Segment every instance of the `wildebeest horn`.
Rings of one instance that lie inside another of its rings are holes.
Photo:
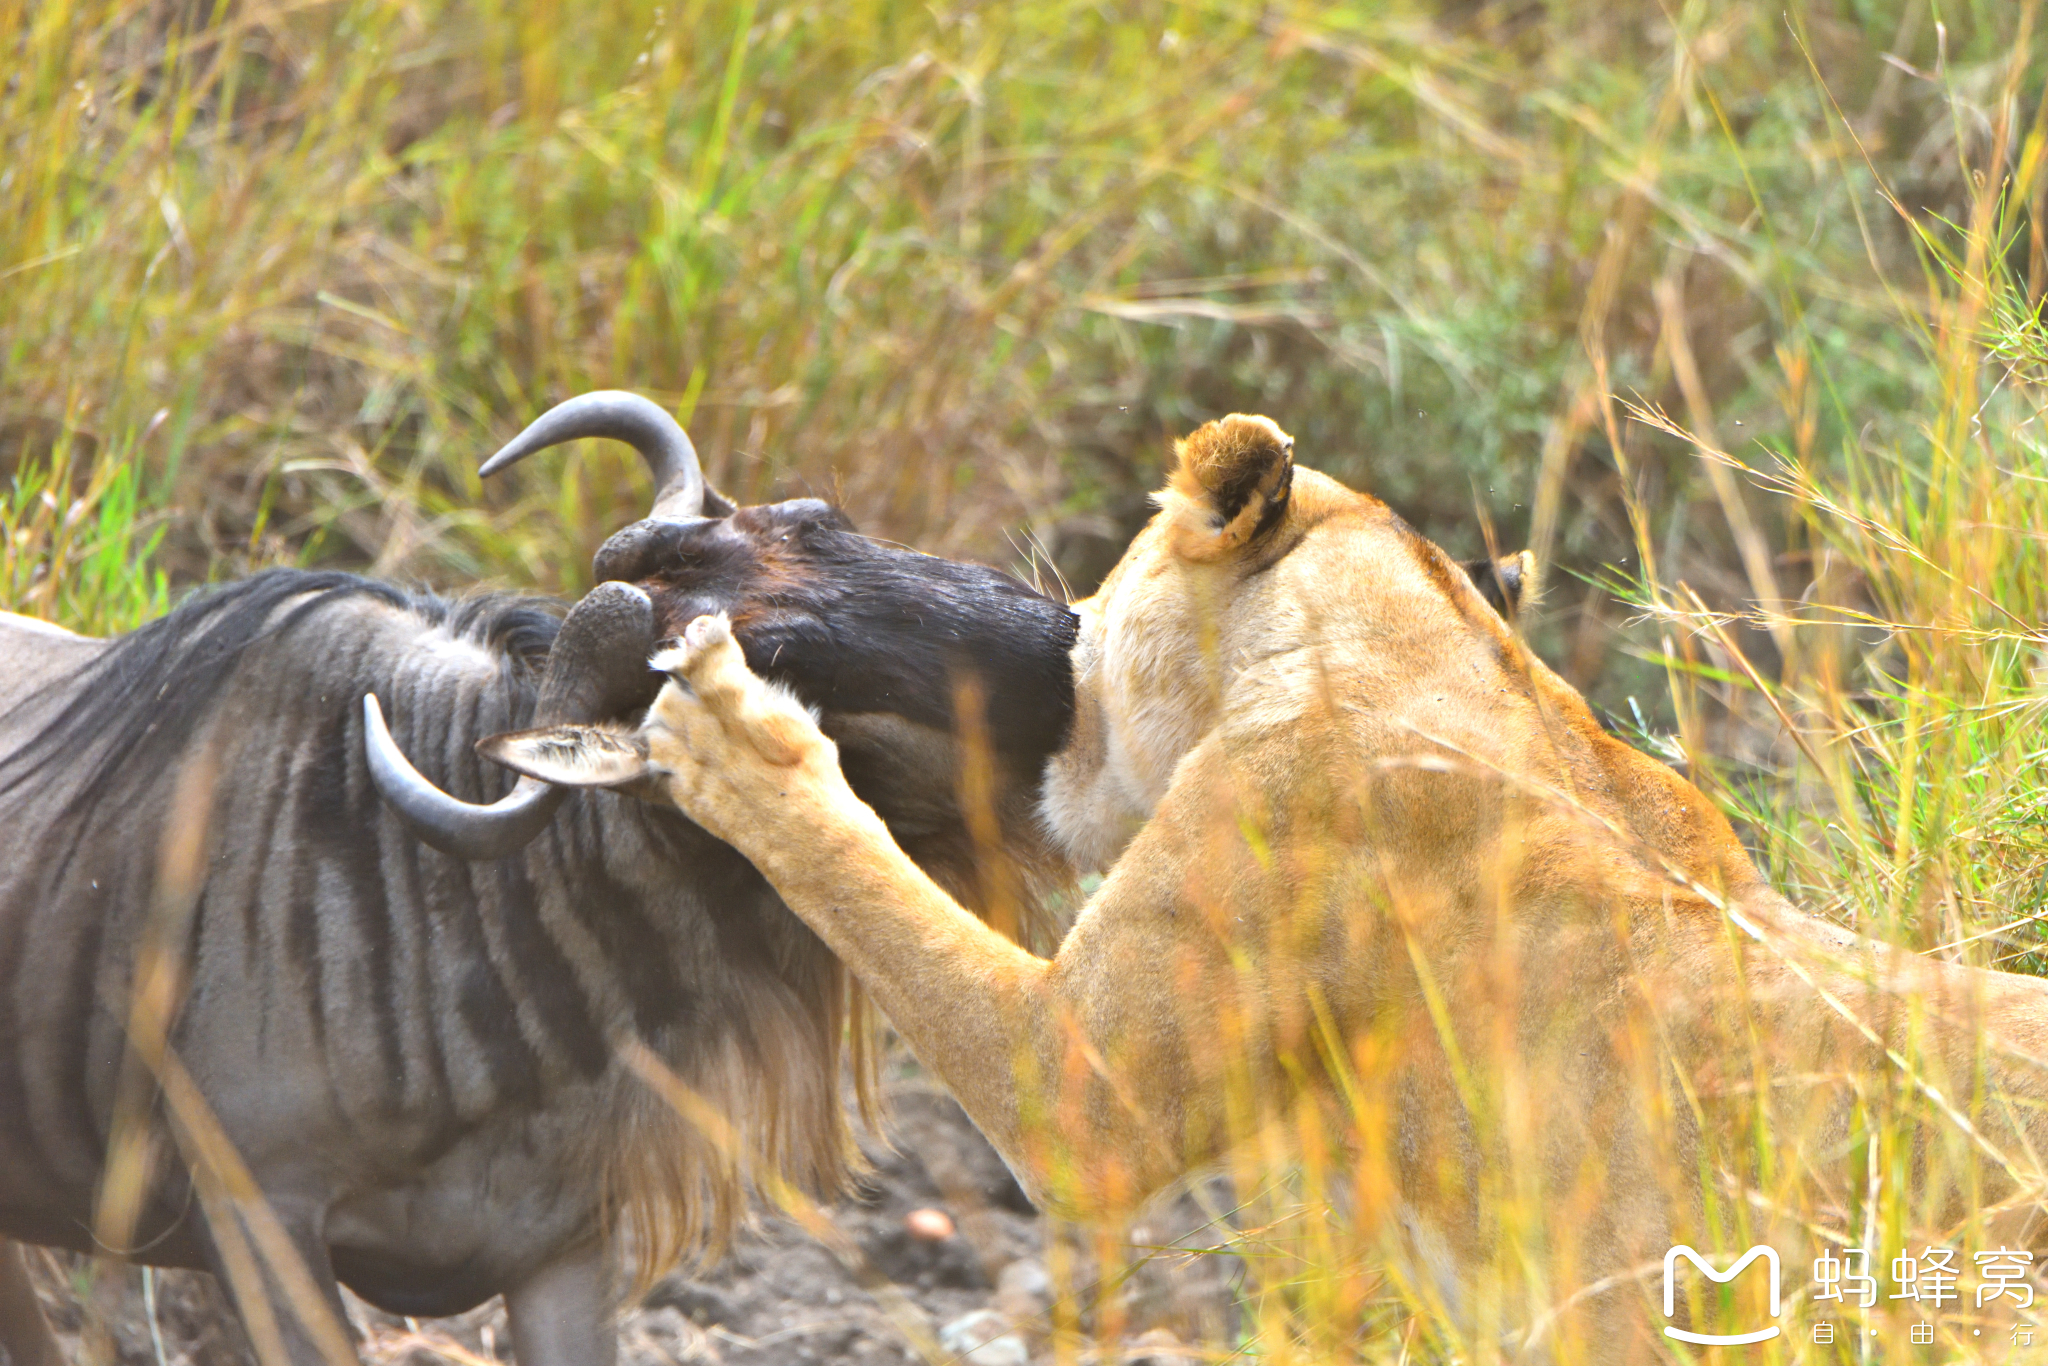
[[[667,411],[643,396],[623,391],[608,390],[586,393],[552,407],[482,465],[480,475],[489,476],[538,451],[573,439],[610,438],[628,442],[642,455],[653,477],[655,493],[649,517],[659,519],[688,519],[701,515],[705,499],[705,483],[694,448],[686,432]]]
[[[514,854],[535,839],[552,818],[569,791],[523,776],[508,795],[491,805],[467,803],[442,791],[411,764],[391,735],[375,694],[364,694],[367,757],[371,774],[381,796],[420,840],[442,851],[468,860],[487,860]]]
[[[650,702],[660,681],[645,665],[654,644],[653,605],[645,592],[629,584],[609,581],[592,590],[567,615],[551,649],[531,724],[538,726],[590,721],[621,715]],[[392,738],[375,695],[364,695],[367,758],[373,780],[383,798],[421,840],[445,852],[475,861],[515,854],[544,829],[570,791],[522,777],[509,795],[490,805],[467,803],[441,790],[413,766]]]

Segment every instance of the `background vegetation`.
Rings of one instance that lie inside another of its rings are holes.
[[[547,403],[594,386],[647,391],[684,417],[718,486],[748,502],[812,491],[838,499],[869,529],[936,551],[1010,561],[1085,592],[1142,517],[1170,436],[1225,410],[1267,411],[1295,433],[1304,460],[1382,495],[1457,554],[1532,544],[1546,565],[1546,602],[1526,623],[1539,650],[1616,719],[1727,803],[1779,881],[1815,909],[1923,947],[2039,969],[2033,920],[2048,904],[2048,457],[2043,457],[2044,67],[2032,0],[1402,0],[1341,6],[752,0],[273,0],[0,0],[0,605],[104,632],[145,619],[189,584],[278,560],[359,566],[386,575],[579,591],[595,544],[644,505],[644,476],[620,450],[586,445],[480,489],[475,464]],[[1358,1322],[1353,1280],[1294,1272],[1333,1253],[1279,1266],[1249,1323],[1257,1351],[1329,1353]]]

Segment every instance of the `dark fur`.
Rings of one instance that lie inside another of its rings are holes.
[[[1073,712],[1073,684],[1067,656],[1079,627],[1072,611],[998,571],[928,556],[861,537],[839,511],[814,499],[741,509],[729,518],[676,526],[640,560],[604,567],[639,582],[655,599],[657,630],[672,637],[697,615],[727,610],[752,669],[793,686],[804,699],[830,713],[886,712],[951,733],[958,688],[971,683],[984,697],[990,740],[1005,753],[1039,764],[1063,743]]]
[[[816,1023],[802,1047],[816,1072],[835,1072],[840,1024],[818,1006],[840,999],[838,968],[735,853],[671,813],[614,797],[580,793],[521,857],[467,865],[418,844],[381,806],[364,769],[359,699],[373,689],[392,705],[400,740],[434,779],[472,801],[499,796],[508,777],[470,752],[476,738],[526,722],[554,619],[546,604],[496,598],[452,603],[346,577],[277,571],[208,596],[119,642],[63,686],[53,722],[6,756],[0,818],[16,837],[0,860],[0,1231],[83,1249],[110,1110],[133,952],[156,894],[156,853],[174,817],[169,798],[185,756],[212,745],[221,767],[208,814],[214,848],[186,947],[192,986],[174,1042],[256,1169],[281,1143],[321,1163],[334,1200],[487,1211],[493,1185],[532,1184],[511,1226],[483,1219],[453,1260],[345,1228],[330,1246],[340,1276],[370,1299],[405,1313],[451,1313],[515,1282],[565,1244],[597,1236],[606,1128],[620,1099],[611,1041],[625,1030],[647,1038],[686,1079],[724,1043],[759,1061],[794,1045],[768,1037],[798,1018]],[[137,1237],[165,1264],[203,1264],[206,1251],[182,1177],[168,1182]],[[837,1099],[822,1086],[802,1127],[832,1131]],[[433,653],[459,641],[489,656],[440,669]],[[836,1176],[833,1158],[798,1155],[804,1179]],[[48,695],[17,706],[12,719],[57,701]],[[389,609],[383,618],[348,613],[351,604]]]

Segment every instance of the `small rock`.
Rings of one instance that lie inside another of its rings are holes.
[[[620,1327],[620,1355],[627,1361],[685,1362],[702,1358],[706,1343],[703,1331],[674,1307],[661,1307],[628,1315]]]
[[[957,1235],[935,1241],[914,1236],[901,1219],[888,1218],[861,1225],[856,1235],[863,1251],[877,1270],[898,1284],[976,1290],[989,1289],[988,1275],[973,1247]]]
[[[1178,1337],[1169,1329],[1155,1328],[1128,1340],[1125,1345],[1127,1366],[1196,1366],[1196,1357],[1185,1350]]]
[[[704,1326],[712,1326],[731,1322],[735,1316],[735,1307],[725,1295],[713,1288],[678,1276],[671,1276],[656,1285],[642,1303],[648,1309],[674,1309],[694,1323]]]
[[[1012,1330],[1009,1320],[1002,1314],[985,1309],[971,1312],[947,1324],[939,1333],[940,1346],[967,1366],[1028,1366],[1029,1352],[1024,1340]]]
[[[815,1359],[832,1362],[839,1362],[856,1353],[857,1344],[864,1334],[858,1327],[842,1324],[825,1324],[812,1327],[806,1336],[801,1350],[807,1352]]]
[[[996,1307],[1016,1322],[1028,1322],[1044,1317],[1050,1310],[1056,1297],[1050,1276],[1042,1262],[1035,1258],[1026,1257],[1010,1262],[999,1273],[996,1294]]]
[[[942,1242],[955,1234],[955,1223],[944,1210],[927,1207],[910,1211],[904,1218],[904,1226],[913,1237],[926,1242]]]

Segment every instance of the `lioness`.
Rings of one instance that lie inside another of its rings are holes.
[[[1407,1269],[1407,1290],[1458,1352],[1504,1338],[1569,1360],[1642,1358],[1695,1320],[1654,1293],[1667,1248],[1772,1242],[1795,1275],[1829,1243],[1868,1237],[1843,1214],[1879,1184],[1908,1184],[1918,1226],[1944,1228],[1975,1208],[1983,1246],[2026,1248],[2040,1184],[2048,983],[1930,960],[1859,938],[1799,911],[1764,883],[1724,817],[1680,775],[1605,733],[1577,692],[1532,656],[1458,566],[1377,500],[1293,463],[1291,439],[1265,417],[1229,416],[1188,436],[1154,518],[1080,615],[1074,724],[1043,775],[1042,816],[1069,859],[1108,872],[1053,958],[1034,957],[963,910],[913,865],[840,776],[832,745],[792,697],[750,674],[723,618],[700,617],[656,664],[673,678],[633,737],[569,729],[502,738],[494,757],[551,782],[656,782],[693,819],[742,850],[852,970],[1039,1200],[1085,1215],[1120,1211],[1281,1115],[1335,1125],[1357,1152],[1350,1198]]]

